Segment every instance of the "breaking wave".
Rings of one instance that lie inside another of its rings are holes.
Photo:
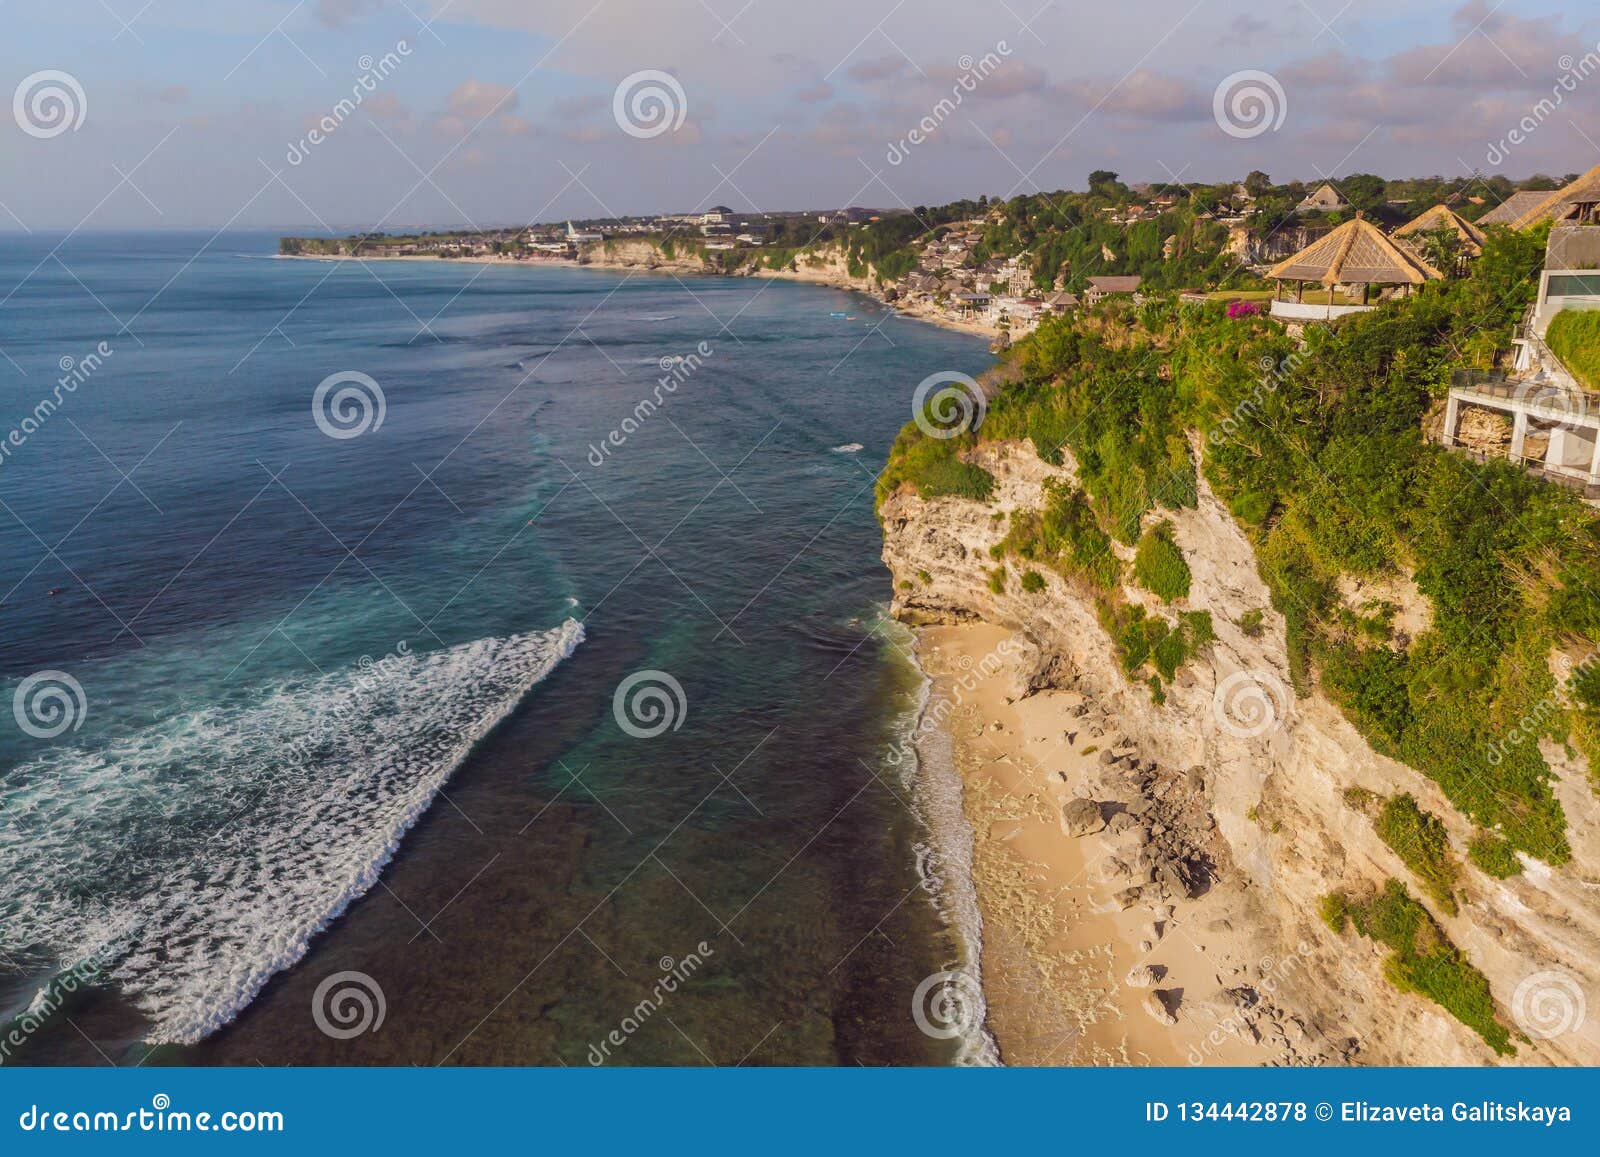
[[[191,710],[94,750],[62,748],[13,770],[4,780],[0,801],[9,822],[0,827],[0,947],[35,960],[43,952],[64,970],[94,960],[98,974],[118,985],[150,1018],[149,1042],[193,1044],[233,1019],[277,972],[297,962],[315,936],[373,885],[403,838],[473,747],[583,640],[582,624],[570,619],[553,631],[484,639],[422,655],[397,653],[338,672],[276,685],[252,705]]]

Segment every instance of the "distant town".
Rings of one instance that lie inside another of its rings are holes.
[[[1008,340],[1034,329],[1041,319],[1114,298],[1171,292],[1192,300],[1221,299],[1295,323],[1358,312],[1438,277],[1459,275],[1480,249],[1487,225],[1515,225],[1528,210],[1579,180],[1579,174],[1512,182],[1503,177],[1388,179],[1362,173],[1327,181],[1275,183],[1263,172],[1221,185],[1124,184],[1113,171],[1091,172],[1087,190],[959,202],[939,207],[847,208],[786,212],[741,212],[720,204],[696,213],[551,222],[511,228],[284,238],[280,250],[287,256],[455,259],[641,266],[707,273],[806,276],[871,292],[907,313],[987,331]],[[1373,269],[1343,271],[1358,243]]]

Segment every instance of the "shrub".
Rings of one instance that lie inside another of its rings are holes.
[[[1037,593],[1043,591],[1046,585],[1044,578],[1038,571],[1028,570],[1023,573],[1021,580],[1021,586],[1024,591],[1030,593]]]
[[[1450,851],[1445,827],[1438,818],[1421,809],[1412,795],[1406,793],[1390,798],[1384,805],[1375,821],[1376,832],[1417,877],[1424,889],[1447,914],[1454,915],[1458,910],[1454,892],[1459,869]]]
[[[1259,637],[1262,633],[1264,624],[1265,613],[1262,609],[1256,608],[1248,611],[1241,615],[1237,624],[1242,632],[1248,637],[1253,638]]]
[[[1323,897],[1320,907],[1321,917],[1326,925],[1336,934],[1342,934],[1349,921],[1347,901],[1342,893],[1334,892]]]
[[[1003,565],[994,569],[989,575],[988,586],[991,592],[997,595],[1003,594],[1005,590],[1006,578],[1006,570]]]
[[[1487,874],[1498,879],[1508,879],[1521,873],[1522,867],[1509,842],[1491,832],[1478,833],[1468,844],[1468,858]]]
[[[1412,899],[1401,882],[1390,878],[1381,892],[1363,904],[1344,897],[1345,910],[1359,933],[1388,947],[1392,952],[1385,965],[1385,975],[1401,991],[1419,994],[1437,1003],[1478,1034],[1499,1055],[1515,1055],[1508,1031],[1497,1019],[1488,980],[1462,956],[1421,904]]]
[[[1164,521],[1148,529],[1139,541],[1134,562],[1134,575],[1140,584],[1168,603],[1187,596],[1191,585],[1191,572],[1175,540],[1171,522]]]

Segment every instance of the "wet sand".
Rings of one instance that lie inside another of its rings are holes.
[[[1009,630],[978,624],[919,629],[916,656],[932,682],[929,705],[943,704],[963,789],[963,805],[976,838],[973,871],[983,923],[981,960],[989,1027],[1008,1065],[1111,1065],[1260,1064],[1265,1058],[1259,1048],[1230,1033],[1218,1044],[1214,1021],[1186,1015],[1186,993],[1215,992],[1236,945],[1228,932],[1204,931],[1211,919],[1205,899],[1185,902],[1157,928],[1143,905],[1124,910],[1111,898],[1125,883],[1102,878],[1097,842],[1064,835],[1059,819],[1062,805],[1089,774],[1097,746],[1073,711],[1084,699],[1074,691],[1045,691],[1023,698],[1019,670],[1004,652]],[[1153,989],[1131,987],[1124,981],[1132,968],[1148,964],[1166,970],[1160,985],[1177,1002],[1177,1024],[1162,1025],[1142,1007]]]

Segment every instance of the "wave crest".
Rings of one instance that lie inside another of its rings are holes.
[[[571,619],[552,631],[480,640],[426,654],[397,654],[378,663],[276,686],[253,705],[191,710],[95,750],[57,749],[9,774],[0,800],[11,822],[0,826],[0,923],[6,943],[21,950],[44,948],[66,968],[85,960],[104,961],[99,974],[117,983],[151,1019],[150,1043],[193,1044],[225,1024],[250,1002],[272,975],[298,961],[314,936],[373,885],[403,838],[473,747],[583,640],[583,625]]]

